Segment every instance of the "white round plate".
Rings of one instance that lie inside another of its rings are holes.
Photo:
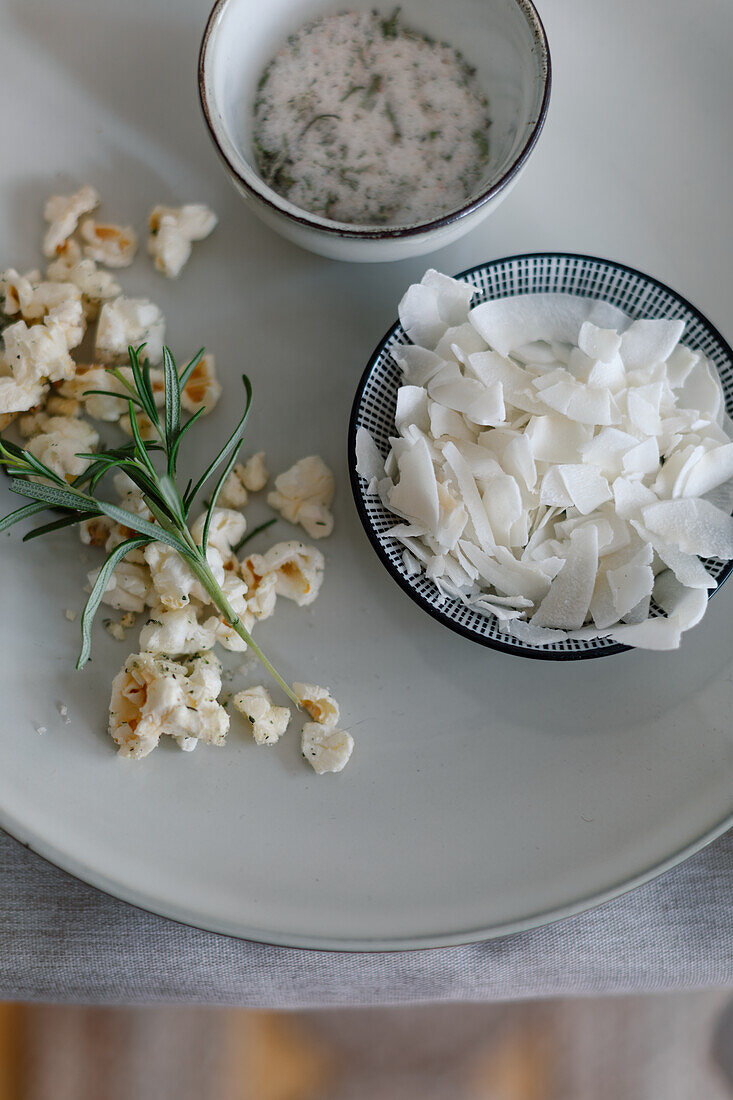
[[[251,374],[255,398],[248,447],[265,449],[276,472],[305,454],[320,453],[337,473],[336,534],[323,545],[328,567],[322,595],[310,611],[285,606],[258,632],[263,645],[288,676],[332,685],[357,743],[353,759],[342,775],[317,777],[300,758],[296,725],[276,749],[257,748],[236,718],[226,748],[185,754],[167,745],[139,764],[117,759],[104,730],[110,681],[129,649],[97,629],[93,662],[83,674],[73,672],[79,629],[63,613],[81,607],[85,574],[97,561],[72,535],[23,547],[16,531],[2,538],[2,607],[0,824],[32,848],[98,887],[160,913],[209,929],[288,945],[349,949],[410,948],[479,939],[576,911],[654,875],[731,825],[733,666],[730,629],[733,587],[727,584],[677,654],[626,652],[603,662],[528,662],[474,645],[431,620],[385,575],[362,530],[349,492],[346,454],[349,408],[361,371],[407,285],[422,275],[424,260],[377,268],[335,264],[296,250],[249,216],[215,161],[196,103],[195,61],[206,1],[80,0],[73,5],[34,0],[5,8],[0,63],[8,85],[25,89],[5,121],[5,157],[0,158],[0,235],[3,265],[37,266],[41,203],[49,193],[93,181],[103,194],[105,216],[141,227],[157,202],[208,200],[222,223],[175,283],[156,276],[144,255],[119,275],[127,293],[152,296],[167,313],[170,343],[181,357],[204,342],[215,352],[228,395],[199,433],[201,462],[232,423],[241,370]],[[606,9],[580,0],[546,0],[542,8],[557,73],[548,125],[522,183],[480,230],[429,261],[449,273],[496,256],[558,250],[614,257],[679,289],[729,338],[733,259],[725,217],[733,155],[726,139],[733,91],[733,8],[708,0],[691,9],[681,0],[621,0]],[[280,522],[278,538],[295,533]]]

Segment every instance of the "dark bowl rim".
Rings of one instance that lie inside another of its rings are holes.
[[[207,53],[211,35],[221,13],[230,0],[216,0],[205,25],[198,56],[198,92],[205,123],[222,162],[249,196],[290,221],[330,236],[355,240],[389,240],[422,236],[452,224],[480,209],[504,189],[515,178],[525,165],[538,140],[548,113],[552,82],[552,68],[550,50],[545,28],[532,0],[513,0],[527,20],[534,39],[533,53],[536,48],[540,53],[540,79],[542,83],[542,95],[539,112],[523,146],[504,174],[470,202],[438,218],[408,226],[350,228],[345,223],[315,221],[306,211],[296,214],[284,209],[250,184],[231,161],[219,140],[206,90]]]
[[[400,328],[399,319],[389,329],[375,347],[359,380],[349,418],[347,453],[349,479],[356,509],[363,528],[381,563],[400,588],[422,609],[438,622],[460,635],[487,648],[531,659],[560,662],[595,659],[635,650],[635,647],[618,643],[601,648],[566,652],[528,648],[481,635],[455,621],[438,608],[429,603],[396,568],[387,555],[373,527],[367,512],[356,467],[356,440],[357,424],[364,390],[385,345]],[[669,293],[698,319],[720,345],[733,364],[733,348],[718,329],[698,308],[680,293],[657,278],[627,264],[588,254],[557,251],[540,251],[511,255],[479,263],[458,273],[454,278],[462,279],[489,268],[516,261],[547,259],[565,259],[586,261],[602,264],[612,269],[628,272]],[[733,571],[733,558],[725,565],[716,579],[718,584],[708,592],[708,601],[714,597]]]

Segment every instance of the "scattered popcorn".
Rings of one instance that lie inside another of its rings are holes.
[[[249,492],[258,492],[264,488],[269,478],[269,474],[265,462],[265,451],[260,451],[253,455],[243,464],[238,464],[235,468],[242,483]]]
[[[277,577],[274,572],[257,573],[254,568],[255,564],[262,568],[260,561],[254,562],[249,557],[241,563],[241,573],[247,585],[247,609],[256,620],[261,621],[271,617],[275,610],[277,595],[276,587]]]
[[[340,708],[328,689],[316,685],[297,682],[293,684],[293,689],[300,702],[315,722],[333,729],[339,720]]]
[[[246,506],[248,499],[248,492],[242,480],[240,471],[244,468],[238,463],[228,475],[223,484],[219,494],[218,501],[223,507],[233,509],[241,509]]]
[[[62,396],[57,392],[52,392],[45,402],[44,411],[48,416],[59,416],[76,418],[82,415],[82,405],[73,399]]]
[[[216,639],[213,630],[198,623],[195,608],[189,606],[178,610],[170,610],[164,607],[154,610],[141,632],[139,643],[141,650],[173,657],[207,651],[213,648]]]
[[[231,572],[226,572],[221,587],[224,594],[233,612],[240,620],[245,629],[250,633],[254,623],[254,617],[250,611],[247,602],[247,584],[242,578]],[[215,638],[225,649],[234,652],[245,652],[248,644],[240,636],[235,629],[220,616],[213,616],[203,624],[208,628],[213,630]]]
[[[177,610],[187,605],[192,597],[203,603],[210,603],[208,594],[175,549],[167,544],[156,542],[146,546],[143,551],[155,591],[161,604],[169,610]],[[211,544],[207,549],[207,561],[218,584],[223,585],[225,580],[222,553]]]
[[[311,456],[301,460],[275,479],[275,490],[268,494],[268,503],[280,512],[290,522],[300,524],[312,538],[322,538],[330,535],[333,529],[333,517],[329,509],[334,497],[334,479],[332,473],[319,456]]]
[[[137,347],[145,342],[144,354],[154,366],[162,361],[162,348],[165,335],[165,320],[158,306],[146,299],[119,297],[102,305],[96,332],[95,357],[103,363],[128,363],[128,346]]]
[[[83,521],[79,525],[80,538],[83,544],[101,549],[105,547],[107,540],[114,525],[114,521],[108,517],[104,516],[95,516]]]
[[[340,772],[348,762],[353,752],[354,742],[352,737],[348,732],[325,726],[316,722],[312,722],[304,724],[301,740],[302,754],[318,775],[330,772]]]
[[[121,756],[135,759],[143,757],[157,747],[161,736],[168,735],[177,738],[192,737],[199,741],[217,745],[223,744],[229,727],[229,717],[217,700],[221,687],[221,667],[214,656],[196,658],[186,663],[179,663],[147,653],[131,654],[113,683],[109,715],[109,733],[117,745]]]
[[[156,269],[169,278],[177,277],[190,256],[193,241],[202,240],[212,232],[217,223],[217,218],[210,209],[203,204],[188,204],[178,208],[162,206],[156,206],[151,212],[149,218],[150,234],[148,240],[148,252],[153,258]]]
[[[87,365],[79,365],[74,376],[60,385],[59,392],[64,398],[82,403],[88,415],[95,419],[111,422],[118,421],[126,408],[125,402],[117,398],[88,393],[91,390],[103,390],[124,395],[124,389],[117,379],[103,367],[92,364]]]
[[[68,351],[66,327],[53,323],[27,325],[25,321],[20,320],[4,328],[2,335],[4,347],[0,365],[10,373],[17,384],[29,387],[35,386],[46,381],[58,381],[73,377],[75,365]],[[3,411],[15,411],[2,405]]]
[[[324,560],[320,551],[296,541],[275,544],[264,555],[252,554],[242,562],[242,574],[250,591],[256,591],[263,579],[269,575],[274,575],[274,593],[294,601],[300,606],[307,606],[315,600],[320,590],[323,578]]]
[[[84,249],[85,256],[94,261],[113,268],[129,266],[133,261],[137,248],[137,236],[132,228],[100,223],[91,218],[87,218],[81,223],[80,234],[85,242]]]
[[[258,745],[273,744],[277,742],[287,729],[291,715],[289,708],[274,705],[268,692],[263,685],[249,688],[234,695],[232,701],[235,708],[247,718],[251,725],[254,739]]]
[[[54,284],[50,283],[41,285],[52,286],[57,286],[64,289],[73,287],[75,293],[67,296],[49,308],[44,318],[44,324],[50,328],[59,330],[64,336],[68,350],[74,349],[82,342],[86,328],[86,320],[81,299],[81,292],[72,284]]]
[[[259,452],[252,456],[243,464],[237,463],[225,481],[219,497],[219,502],[225,507],[242,509],[247,505],[249,492],[257,492],[264,488],[268,480],[269,476],[265,463],[265,452]]]
[[[80,246],[73,239],[69,239],[59,250],[56,258],[47,267],[46,274],[47,280],[65,283],[73,283],[81,292],[83,307],[87,320],[92,320],[97,317],[101,304],[116,298],[121,294],[121,288],[111,273],[100,270],[92,259],[82,257]]]
[[[0,274],[0,311],[7,316],[14,316],[19,313],[26,319],[28,319],[26,315],[33,301],[35,287],[40,280],[40,271],[35,270],[22,275],[14,268],[8,268]]]
[[[88,184],[70,196],[52,196],[47,202],[44,209],[44,219],[50,223],[43,240],[43,254],[48,257],[54,257],[67,240],[75,231],[81,216],[94,210],[98,205],[100,200],[97,191]]]
[[[35,383],[31,382],[21,383],[10,377],[0,376],[0,407],[3,417],[10,417],[9,424],[16,414],[33,408],[42,402],[48,390],[48,386],[41,382]],[[3,365],[0,360],[0,369]]]
[[[205,354],[193,370],[186,383],[181,394],[181,405],[188,412],[193,413],[205,407],[210,413],[221,397],[221,386],[216,377],[214,356],[210,354]]]
[[[369,433],[360,427],[355,440],[358,476],[400,521],[386,534],[398,541],[411,576],[423,571],[435,585],[442,603],[451,598],[480,613],[494,616],[501,631],[533,645],[602,637],[655,648],[672,648],[693,624],[714,581],[697,556],[733,559],[733,447],[719,379],[705,357],[678,344],[685,328],[681,320],[632,319],[608,303],[564,294],[534,294],[488,300],[470,309],[473,287],[429,271],[420,285],[411,287],[400,305],[400,320],[413,343],[391,351],[405,378],[397,393],[394,435],[385,461]],[[652,602],[666,612],[667,618],[653,617]],[[716,501],[699,498],[716,491]]]
[[[45,419],[41,433],[32,437],[27,444],[27,450],[61,477],[71,480],[84,472],[91,461],[78,455],[92,452],[99,442],[99,435],[89,423],[81,419],[53,416]]]
[[[151,596],[150,574],[144,566],[123,561],[117,565],[109,580],[101,601],[116,609],[138,613],[143,611]],[[95,584],[100,570],[94,570],[87,575],[90,588]]]
[[[131,430],[125,387],[105,367],[111,363],[129,381],[128,346],[147,345],[143,354],[154,364],[161,361],[166,322],[157,306],[146,299],[126,298],[114,276],[96,266],[123,267],[131,262],[137,246],[134,230],[85,218],[100,202],[94,189],[87,186],[72,196],[54,196],[45,204],[47,272],[8,269],[0,273],[0,308],[5,320],[0,358],[0,431],[16,420],[29,451],[68,481],[82,473],[90,460],[78,456],[95,450],[100,436],[83,415]],[[109,729],[123,756],[138,758],[149,754],[164,733],[174,738],[182,750],[191,751],[201,741],[222,745],[230,722],[219,701],[222,668],[211,652],[216,643],[233,652],[245,652],[248,646],[228,620],[213,607],[208,593],[176,552],[165,544],[155,543],[128,552],[109,579],[101,601],[122,613],[102,622],[111,637],[122,642],[140,614],[145,616],[139,639],[140,653],[131,655],[113,683]],[[246,632],[274,611],[278,594],[306,606],[317,597],[325,564],[319,551],[293,540],[239,562],[235,550],[248,528],[242,510],[250,494],[266,487],[269,476],[263,451],[236,465],[224,484],[209,528],[207,559],[232,612]],[[315,455],[280,476],[274,488],[282,513],[319,538],[330,532],[334,477]],[[191,242],[209,235],[217,219],[203,204],[177,208],[158,207],[152,214],[149,248],[158,268],[171,277],[177,275],[191,252]],[[327,689],[301,683],[302,702],[332,740],[319,745],[317,770],[340,770],[351,751],[351,738],[335,729],[339,707]],[[276,706],[262,686],[235,695],[234,704],[250,719],[257,744],[275,744],[289,724],[290,709]],[[191,413],[214,406],[222,393],[211,354],[202,356],[182,392],[182,408]],[[81,543],[109,553],[136,533],[133,529],[104,516],[92,516],[78,525]],[[154,520],[137,485],[119,470],[112,479],[122,508],[149,521]],[[88,321],[96,319],[95,362],[76,364],[69,353],[82,342]],[[152,367],[150,379],[157,407],[164,407],[164,372]],[[140,412],[135,415],[143,439],[153,435],[151,422]],[[192,536],[201,544],[205,516],[191,525]],[[100,575],[97,569],[87,574],[90,588]],[[65,704],[57,704],[64,722],[70,722]],[[66,607],[64,617],[74,623],[78,614]],[[683,385],[688,374],[681,363],[678,373]]]
[[[245,533],[247,524],[244,516],[239,512],[228,507],[215,507],[212,513],[208,536],[208,545],[215,547],[226,561],[232,553],[232,549],[241,539]],[[202,514],[190,528],[192,536],[198,545],[202,544],[206,515]]]

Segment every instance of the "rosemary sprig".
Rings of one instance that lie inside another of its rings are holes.
[[[206,590],[224,620],[239,635],[297,707],[300,701],[252,638],[228,602],[209,566],[206,555],[209,527],[221,488],[237,459],[242,443],[252,395],[249,378],[242,376],[247,398],[243,414],[226,443],[194,485],[191,481],[182,492],[175,477],[181,442],[203,410],[182,424],[181,391],[203,354],[203,348],[180,373],[168,348],[164,349],[165,400],[162,418],[158,411],[151,384],[149,360],[140,361],[144,345],[129,349],[132,383],[116,367],[106,368],[125,392],[134,439],[120,447],[81,456],[91,461],[84,473],[69,483],[29,452],[0,436],[0,463],[11,477],[10,490],[32,502],[0,518],[0,532],[29,517],[51,509],[58,517],[26,533],[25,541],[102,514],[136,532],[136,536],[116,547],[103,564],[81,617],[82,645],[76,668],[82,669],[91,655],[91,626],[115,566],[130,552],[157,540],[174,548]],[[95,494],[103,475],[114,469],[122,471],[136,484],[156,522],[151,522]],[[190,511],[203,486],[218,474],[208,503],[201,543],[197,545],[187,526]],[[142,441],[135,413],[142,412],[150,420],[157,439]],[[120,392],[96,391],[120,399]]]

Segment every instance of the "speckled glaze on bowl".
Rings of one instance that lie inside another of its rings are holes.
[[[367,493],[366,481],[356,473],[355,437],[359,426],[368,429],[384,458],[389,450],[388,437],[395,434],[394,419],[398,386],[402,385],[402,373],[390,353],[395,346],[411,343],[398,321],[376,347],[357,388],[350,421],[348,458],[352,490],[361,522],[381,562],[400,587],[429,615],[454,631],[485,646],[525,657],[556,661],[580,660],[620,653],[631,648],[604,638],[589,640],[571,639],[539,647],[502,632],[495,617],[481,614],[456,599],[445,599],[426,574],[410,575],[402,561],[403,544],[385,534],[399,520],[376,495]],[[733,415],[733,350],[721,334],[695,306],[665,284],[626,265],[589,256],[561,253],[538,253],[509,257],[478,266],[456,276],[476,287],[476,302],[518,294],[559,293],[605,299],[634,317],[679,318],[685,321],[683,344],[708,356],[720,376],[728,412]],[[718,583],[708,594],[712,599],[733,570],[733,561],[708,560],[704,563]]]
[[[375,0],[350,0],[346,5],[332,0],[270,0],[260,4],[247,0],[217,0],[208,20],[201,45],[198,76],[200,100],[210,136],[230,178],[251,209],[266,224],[302,248],[339,260],[370,262],[397,260],[432,251],[452,243],[483,221],[509,193],[518,180],[539,138],[548,110],[551,82],[550,53],[544,29],[531,0],[403,0],[400,6],[405,23],[456,46],[476,68],[478,80],[489,96],[491,119],[489,166],[473,197],[454,210],[429,221],[408,226],[354,225],[333,221],[298,208],[267,185],[255,169],[250,147],[252,105],[260,72],[286,36],[312,18],[339,10],[372,10]]]

